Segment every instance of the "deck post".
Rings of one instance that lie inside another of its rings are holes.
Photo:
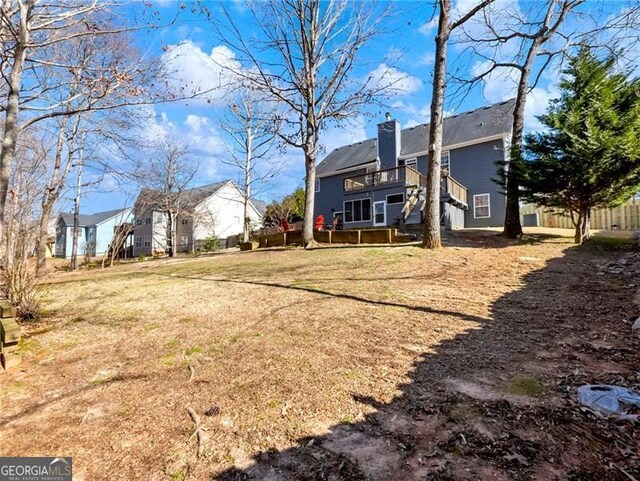
[[[361,244],[361,230],[359,229],[357,229],[357,243],[358,245]]]

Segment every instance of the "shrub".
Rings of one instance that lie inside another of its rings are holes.
[[[4,293],[9,300],[16,306],[19,316],[24,319],[34,319],[38,317],[40,309],[40,302],[42,294],[42,289],[39,278],[29,269],[28,262],[18,261],[2,270],[2,274]]]
[[[202,249],[205,252],[211,252],[217,250],[219,247],[220,241],[218,237],[214,236],[210,236],[205,239],[203,244]]]

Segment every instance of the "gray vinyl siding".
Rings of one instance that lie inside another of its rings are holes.
[[[322,214],[325,220],[325,224],[330,224],[333,218],[333,212],[344,212],[344,201],[370,198],[372,210],[374,201],[386,201],[388,195],[403,193],[407,196],[407,190],[403,184],[374,186],[370,188],[356,191],[344,192],[343,179],[357,174],[351,173],[347,175],[339,175],[320,178],[320,192],[315,192],[315,216]],[[401,216],[403,204],[386,205],[386,225],[393,225]],[[344,228],[360,228],[373,227],[373,211],[370,221],[354,222],[344,222]],[[418,204],[406,223],[419,223],[421,216]]]
[[[150,247],[144,247],[144,240],[145,236],[150,236],[153,240],[153,216],[151,210],[136,214],[134,222],[134,244],[133,253],[134,257],[142,255],[151,255],[153,242],[152,242]],[[141,236],[141,247],[136,247],[136,239]],[[151,215],[151,223],[146,225],[145,221],[147,215]],[[138,219],[142,220],[142,225],[137,224]]]
[[[496,176],[495,160],[504,159],[503,141],[499,139],[450,151],[450,175],[468,189],[468,209],[463,214],[459,211],[448,211],[448,222],[451,227],[487,227],[500,226],[504,223],[505,199],[500,188],[493,180]],[[403,185],[382,185],[359,191],[343,192],[343,178],[358,175],[360,171],[320,178],[320,191],[315,194],[315,215],[323,214],[326,224],[331,223],[333,212],[343,212],[344,201],[363,198],[370,198],[373,206],[373,202],[383,200],[390,194],[404,192],[406,197],[410,194]],[[490,217],[475,219],[473,209],[473,195],[490,193]],[[386,222],[390,227],[400,217],[403,204],[386,205]],[[422,223],[421,201],[414,209],[407,220],[407,224]],[[427,172],[427,155],[417,156],[417,170],[426,176]],[[373,219],[370,221],[345,223],[345,228],[364,228],[373,226]]]
[[[495,161],[504,158],[504,152],[503,141],[501,139],[449,151],[451,164],[450,171],[452,177],[467,188],[468,209],[465,213],[465,227],[469,228],[478,227],[493,227],[503,225],[506,205],[504,196],[500,188],[492,179],[497,178]],[[473,210],[473,196],[477,194],[486,194],[490,194],[490,217],[475,219]]]

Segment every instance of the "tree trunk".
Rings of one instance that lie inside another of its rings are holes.
[[[247,135],[246,150],[246,160],[244,172],[244,195],[243,218],[243,242],[247,243],[250,239],[250,230],[249,207],[251,192],[250,186],[251,182],[250,173],[251,175],[252,153],[252,139],[250,134]]]
[[[16,144],[19,133],[18,119],[20,95],[23,71],[26,57],[28,43],[30,38],[28,22],[33,6],[33,0],[28,0],[20,5],[20,23],[15,48],[14,59],[9,76],[4,131],[0,156],[0,243],[5,246],[4,231],[5,213],[8,191],[10,173],[15,158]]]
[[[423,247],[433,249],[441,248],[440,223],[440,185],[441,179],[440,164],[442,148],[443,124],[443,112],[446,76],[447,45],[450,32],[449,17],[450,3],[444,0],[440,5],[438,32],[435,41],[436,45],[431,107],[431,118],[429,134],[428,164]]]
[[[583,243],[590,238],[590,208],[581,208],[578,213],[578,218],[577,222],[574,222],[575,229],[574,238],[574,243],[579,245]]]
[[[317,244],[314,238],[314,208],[316,171],[315,173],[316,156],[315,141],[310,141],[313,145],[305,148],[305,166],[306,170],[305,187],[305,205],[303,231],[303,240],[305,248],[311,248],[316,246]]]
[[[174,231],[173,225],[174,221],[174,217],[173,212],[169,209],[167,218],[168,218],[167,232],[168,232],[167,238],[168,246],[168,253],[169,257],[174,257],[175,254]],[[153,218],[152,221],[153,223]]]
[[[37,245],[37,260],[36,273],[41,276],[46,270],[47,253],[48,227],[53,206],[53,202],[47,202],[42,208],[39,221],[38,236],[36,241]]]
[[[83,163],[81,161],[78,165],[76,192],[74,200],[74,208],[73,231],[72,251],[71,260],[71,269],[75,271],[78,267],[77,257],[78,259],[78,248],[79,226],[80,205],[82,182]]]
[[[528,82],[532,65],[536,54],[537,49],[530,48],[529,52],[521,73],[517,91],[513,117],[510,156],[506,178],[506,205],[503,235],[512,239],[520,237],[523,233],[520,218],[520,181],[523,168],[522,147],[524,124],[524,112],[526,104],[526,98],[528,91]]]
[[[557,19],[554,27],[550,31],[549,26],[553,18],[554,8],[558,0],[553,0],[548,5],[543,27],[535,36],[530,46],[524,63],[520,69],[520,74],[513,117],[510,159],[506,180],[506,205],[503,235],[513,239],[520,237],[523,233],[520,218],[520,181],[524,168],[524,162],[522,158],[522,147],[524,123],[524,114],[526,102],[526,97],[529,91],[529,80],[532,68],[541,45],[548,40],[551,32],[555,32],[561,23],[561,19]],[[569,8],[566,3],[562,13],[562,19]]]

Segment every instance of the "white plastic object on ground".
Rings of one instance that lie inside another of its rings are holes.
[[[606,416],[615,416],[621,419],[637,420],[639,416],[634,414],[627,414],[624,409],[623,405],[627,405],[640,407],[640,392],[629,389],[621,386],[609,385],[585,385],[578,388],[577,393],[578,401],[596,412]]]

